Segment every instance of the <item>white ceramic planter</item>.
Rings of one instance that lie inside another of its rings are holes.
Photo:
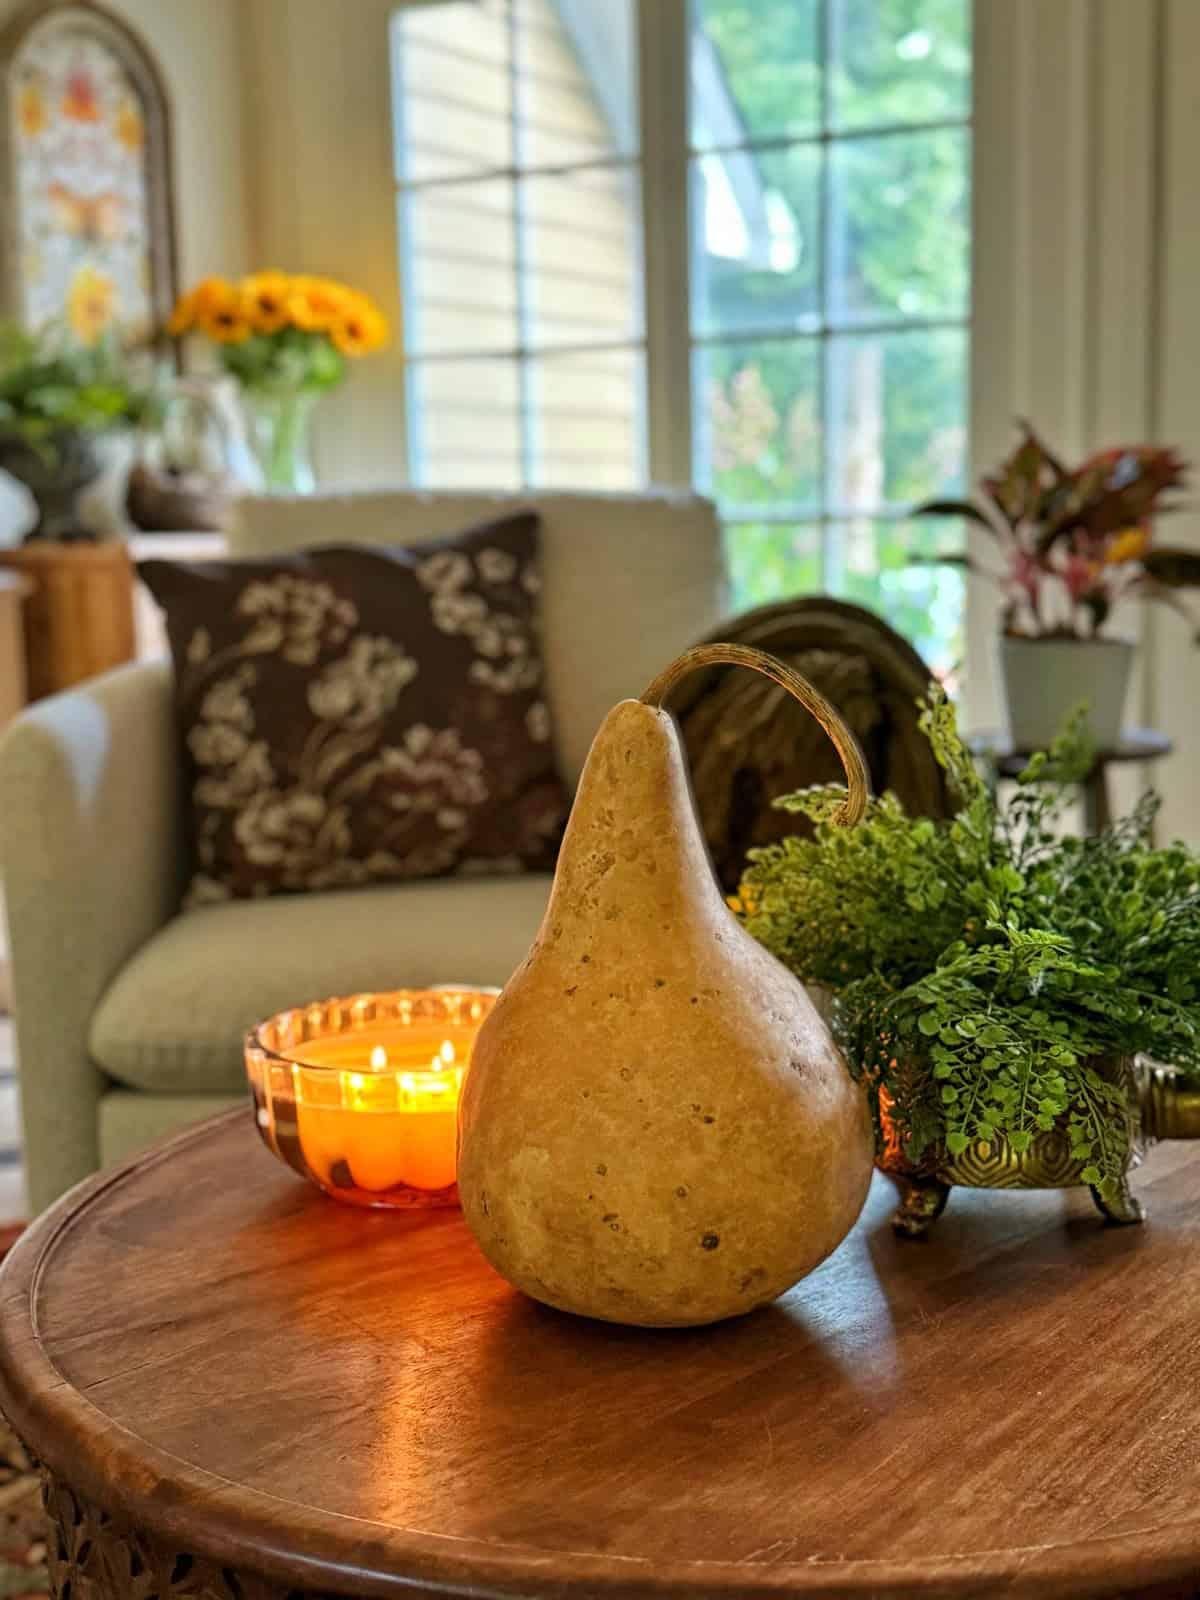
[[[1090,734],[1100,749],[1113,749],[1119,740],[1135,646],[1127,641],[1018,638],[1006,637],[1000,639],[1001,678],[1007,703],[1010,736],[1016,749],[1044,749],[1062,728],[1068,716],[1082,702],[1087,702]]]

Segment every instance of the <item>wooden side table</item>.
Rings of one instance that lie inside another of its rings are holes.
[[[26,668],[29,697],[37,700],[131,660],[135,653],[132,564],[123,542],[63,542],[44,540],[0,552],[0,566],[17,572],[29,582],[24,618]]]
[[[30,580],[20,573],[0,568],[0,731],[25,706],[27,691],[23,614],[23,604],[33,588]]]
[[[258,1144],[248,1108],[192,1131],[76,1191],[29,1230],[0,1273],[0,1400],[43,1466],[53,1527],[48,1556],[57,1600],[297,1600],[309,1596],[569,1600],[781,1596],[1166,1600],[1200,1585],[1200,1149],[1161,1145],[1139,1175],[1153,1214],[1145,1229],[1104,1229],[1083,1192],[962,1193],[932,1239],[917,1245],[892,1236],[892,1188],[880,1176],[855,1232],[816,1273],[769,1309],[710,1330],[625,1330],[566,1317],[519,1296],[486,1266],[456,1212],[367,1213],[340,1206],[297,1181]]]
[[[1134,728],[1125,730],[1116,748],[1098,752],[1091,770],[1081,785],[1085,832],[1090,835],[1098,834],[1112,823],[1112,808],[1108,782],[1108,771],[1113,765],[1154,762],[1171,754],[1174,746],[1166,735],[1149,729]],[[969,736],[966,741],[973,754],[984,763],[995,778],[1015,779],[1023,771],[1033,753],[1032,749],[1015,747],[1004,733],[986,731]]]

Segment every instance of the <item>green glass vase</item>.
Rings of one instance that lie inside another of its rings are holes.
[[[319,392],[316,388],[288,386],[248,387],[243,390],[247,437],[262,477],[263,487],[268,494],[307,494],[313,492],[316,483],[311,454],[311,423]]]

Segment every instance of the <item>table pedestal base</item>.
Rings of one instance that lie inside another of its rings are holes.
[[[328,1598],[184,1551],[162,1546],[77,1495],[72,1489],[42,1468],[43,1500],[48,1517],[47,1566],[53,1600],[324,1600]],[[414,1589],[414,1600],[432,1599],[428,1590]]]

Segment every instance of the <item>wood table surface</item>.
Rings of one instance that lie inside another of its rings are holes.
[[[1151,1217],[1144,1228],[1104,1228],[1085,1193],[954,1193],[947,1215],[926,1242],[898,1241],[889,1228],[893,1189],[879,1176],[857,1228],[828,1262],[774,1306],[718,1328],[680,1332],[631,1330],[574,1319],[527,1301],[489,1270],[455,1211],[373,1214],[339,1206],[297,1180],[258,1145],[249,1114],[231,1113],[79,1189],[29,1230],[0,1273],[0,1400],[45,1468],[56,1529],[49,1558],[61,1600],[277,1597],[333,1593],[381,1596],[1033,1596],[1186,1595],[1200,1590],[1200,1149],[1160,1145],[1137,1177]]]

